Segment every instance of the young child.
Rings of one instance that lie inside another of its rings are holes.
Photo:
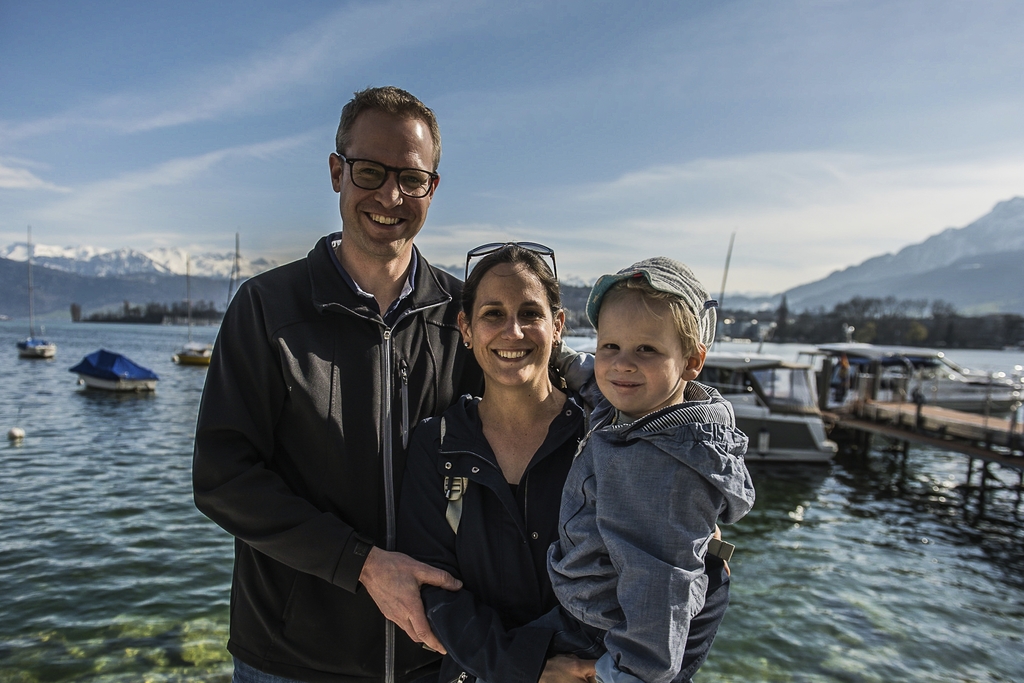
[[[607,402],[593,411],[593,429],[582,444],[564,486],[558,540],[549,550],[549,574],[562,607],[586,625],[605,630],[604,645],[607,651],[595,665],[600,683],[678,683],[688,680],[704,661],[727,604],[727,582],[712,607],[705,561],[717,522],[734,523],[754,505],[754,488],[743,459],[748,439],[736,427],[731,406],[714,389],[695,382],[714,337],[716,318],[713,302],[687,265],[659,256],[598,279],[588,299],[587,312],[598,333],[594,369],[597,385]]]

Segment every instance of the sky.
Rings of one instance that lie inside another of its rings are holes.
[[[355,91],[371,85],[395,85],[411,91],[438,114],[443,140],[440,184],[417,244],[431,263],[463,264],[468,248],[489,241],[530,240],[553,246],[562,278],[589,281],[649,256],[668,255],[691,265],[712,292],[720,288],[731,234],[735,233],[727,292],[775,293],[971,222],[1005,199],[1024,194],[1024,4],[1016,1],[732,0],[487,2],[472,0],[344,2],[178,1],[166,3],[0,0],[0,246],[25,240],[27,225],[40,245],[230,252],[239,231],[244,256],[289,261],[304,256],[320,236],[340,229],[340,215],[327,168],[341,108]]]

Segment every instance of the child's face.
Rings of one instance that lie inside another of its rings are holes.
[[[648,305],[659,317],[652,316],[637,294],[627,293],[613,298],[602,304],[599,314],[595,372],[599,388],[613,406],[630,418],[635,419],[673,404],[681,403],[686,382],[696,378],[703,364],[704,350],[694,357],[686,357],[668,305],[659,301],[648,301]]]

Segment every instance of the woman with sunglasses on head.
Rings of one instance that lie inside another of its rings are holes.
[[[532,242],[478,246],[467,255],[467,273],[459,322],[465,346],[471,348],[486,378],[483,398],[464,396],[441,416],[419,425],[411,441],[399,513],[398,547],[403,552],[448,571],[463,581],[463,589],[453,592],[424,586],[423,598],[432,629],[447,649],[439,679],[440,683],[482,681],[489,683],[555,683],[593,679],[594,661],[567,655],[547,656],[555,638],[578,632],[582,627],[559,609],[547,572],[547,548],[558,538],[557,523],[562,487],[585,429],[586,417],[582,402],[553,383],[548,366],[554,349],[559,346],[565,321],[556,275],[543,258],[555,259],[551,249]],[[484,257],[469,275],[469,261],[478,256]]]

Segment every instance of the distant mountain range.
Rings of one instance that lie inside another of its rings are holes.
[[[784,292],[789,310],[802,310],[820,307],[830,308],[855,296],[872,297],[894,296],[899,299],[944,300],[954,305],[961,313],[974,314],[1007,312],[1024,313],[1024,196],[997,203],[991,212],[962,228],[949,228],[917,244],[908,246],[896,253],[877,256],[813,282],[795,287]]]
[[[38,317],[70,318],[71,303],[80,303],[84,314],[121,306],[127,301],[134,305],[153,303],[172,304],[186,300],[186,277],[181,275],[154,274],[114,275],[102,277],[87,276],[34,265],[33,270],[35,312]],[[15,318],[28,318],[28,293],[26,263],[0,257],[0,314]],[[211,301],[220,311],[226,307],[229,285],[228,279],[192,276],[190,286],[193,301]]]
[[[896,253],[877,256],[818,280],[772,296],[755,297],[726,293],[724,308],[755,310],[776,308],[784,295],[792,312],[821,307],[828,309],[855,296],[906,299],[943,300],[954,305],[963,314],[1024,313],[1024,196],[998,203],[991,212],[963,228],[950,228]],[[131,249],[103,250],[90,247],[58,247],[34,245],[35,304],[38,315],[66,315],[71,303],[79,303],[86,314],[130,302],[134,305],[152,303],[169,304],[185,300],[185,251],[178,249],[156,249],[145,252]],[[16,317],[27,317],[26,243],[15,243],[0,250],[0,314]],[[192,257],[192,300],[212,301],[221,310],[226,304],[233,252],[197,254]],[[583,281],[563,282],[565,303],[572,310],[583,309],[589,287]],[[268,259],[241,259],[242,280],[277,265]],[[464,266],[440,266],[461,277]]]
[[[187,252],[181,249],[159,248],[143,251],[126,248],[115,250],[108,250],[85,246],[58,247],[39,244],[33,244],[33,264],[43,267],[89,277],[109,277],[147,275],[185,275]],[[191,271],[194,276],[226,279],[230,277],[234,259],[234,252],[192,254],[191,259]],[[263,258],[248,259],[243,256],[239,261],[241,278],[245,279],[279,264]],[[21,242],[12,244],[0,249],[0,258],[25,262],[28,255],[28,243]]]
[[[80,304],[85,314],[121,306],[128,300],[133,306],[152,303],[171,304],[186,300],[186,251],[179,249],[160,248],[147,251],[131,249],[108,250],[85,246],[60,247],[33,244],[33,272],[36,314],[40,316],[54,315],[69,316],[71,303]],[[12,317],[28,317],[27,261],[28,249],[26,242],[12,244],[0,249],[0,314]],[[191,256],[191,291],[193,301],[211,301],[220,311],[226,307],[234,252],[195,254]],[[264,258],[249,259],[239,256],[240,281],[278,265]]]

